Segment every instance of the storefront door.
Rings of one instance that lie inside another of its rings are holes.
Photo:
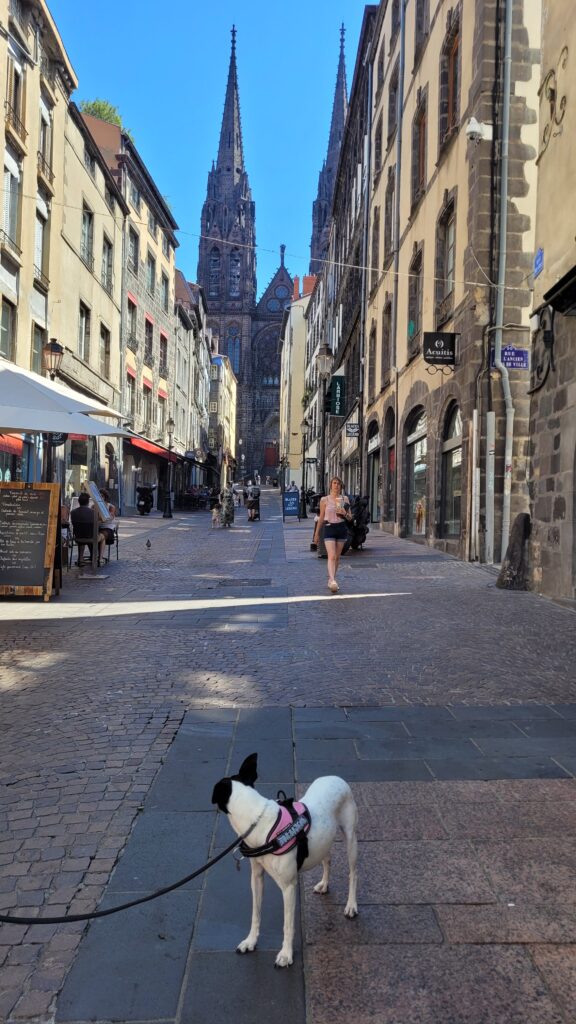
[[[369,459],[369,478],[370,510],[371,522],[375,523],[380,522],[381,512],[380,498],[381,494],[380,450],[379,449],[370,454]]]

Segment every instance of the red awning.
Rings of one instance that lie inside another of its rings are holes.
[[[132,367],[128,366],[126,368],[127,375],[134,379],[136,379],[136,372]]]
[[[146,451],[160,456],[172,462],[176,462],[177,458],[174,452],[169,453],[167,450],[151,442],[138,438],[131,438],[131,444]]]
[[[168,394],[164,389],[160,388],[159,387],[157,393],[160,398],[166,399],[168,398]]]
[[[22,456],[23,448],[23,440],[20,435],[0,434],[0,452],[18,456]]]
[[[88,435],[70,433],[72,434],[68,434],[68,436],[69,440],[86,441],[88,440]]]
[[[152,381],[151,379],[145,376],[142,377],[142,382],[143,386],[151,390],[153,386]]]

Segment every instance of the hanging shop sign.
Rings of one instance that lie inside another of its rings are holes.
[[[49,434],[43,434],[43,441],[53,447],[59,447],[64,444],[65,444],[68,439],[68,433],[53,433]]]
[[[345,377],[342,375],[335,375],[332,379],[330,389],[330,411],[332,415],[339,416],[344,416],[345,390]]]
[[[358,438],[360,435],[360,424],[357,422],[350,422],[345,425],[345,429],[346,437],[351,438]]]
[[[454,366],[456,359],[456,340],[458,335],[456,333],[438,332],[424,332],[423,341],[423,353],[425,362],[434,365],[445,365]]]

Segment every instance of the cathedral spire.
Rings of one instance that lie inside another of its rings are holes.
[[[331,172],[335,174],[347,113],[348,103],[344,44],[345,38],[345,27],[342,23],[340,31],[340,49],[336,83],[334,96],[326,165]]]
[[[319,175],[317,199],[313,202],[313,220],[311,248],[310,274],[316,274],[320,272],[327,254],[329,230],[329,219],[336,173],[348,109],[348,102],[344,45],[345,29],[343,23],[340,30],[340,46],[338,68],[333,103],[327,155]]]
[[[231,31],[232,42],[228,78],[221,129],[217,163],[217,170],[224,174],[231,173],[234,182],[238,181],[240,176],[244,171],[244,163],[240,111],[236,55],[236,28],[233,24]]]

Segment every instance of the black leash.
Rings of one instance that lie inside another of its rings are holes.
[[[198,869],[180,880],[153,893],[140,898],[108,909],[95,911],[91,913],[49,917],[18,917],[0,914],[0,923],[23,925],[43,925],[62,924],[72,922],[86,921],[111,915],[130,908],[153,900],[186,884],[210,868],[238,846],[251,833],[258,823],[261,815],[242,836],[236,838],[234,842]]]

